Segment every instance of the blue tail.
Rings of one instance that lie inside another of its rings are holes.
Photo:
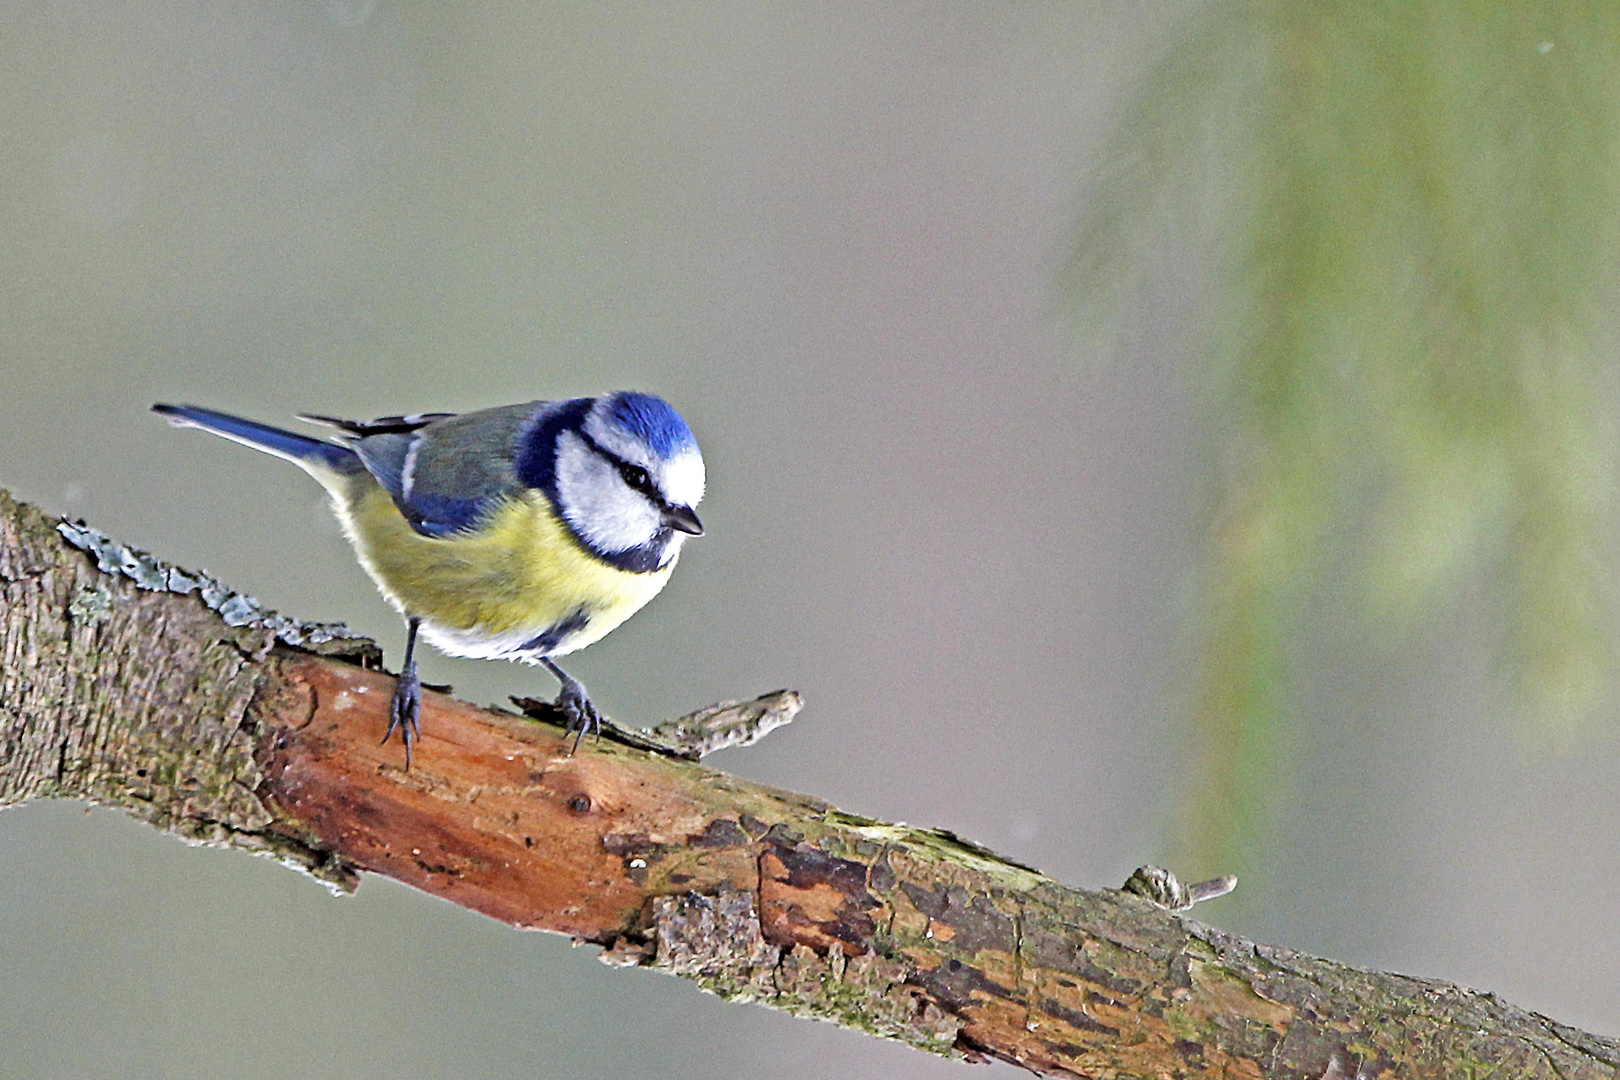
[[[348,474],[364,470],[356,453],[346,447],[216,411],[188,405],[154,404],[151,410],[168,418],[175,426],[200,428],[292,462],[315,474],[326,473]]]

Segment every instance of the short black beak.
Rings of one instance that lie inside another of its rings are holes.
[[[664,523],[669,527],[694,536],[700,536],[704,534],[704,529],[698,517],[691,508],[683,506],[672,506],[665,510],[663,516]]]

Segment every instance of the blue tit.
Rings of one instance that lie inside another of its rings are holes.
[[[502,406],[462,414],[434,413],[356,422],[315,415],[300,418],[339,429],[341,442],[318,439],[195,406],[153,405],[175,425],[203,429],[290,461],[321,482],[361,564],[407,623],[407,647],[383,742],[399,730],[408,768],[422,705],[414,648],[419,634],[448,655],[515,660],[545,666],[562,684],[556,703],[578,739],[601,722],[584,685],[562,671],[552,659],[596,642],[651,600],[670,578],[686,536],[704,532],[694,509],[705,491],[705,468],[696,440],[684,419],[664,400],[644,393],[618,392],[600,397]]]

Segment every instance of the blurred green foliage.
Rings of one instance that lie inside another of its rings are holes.
[[[1186,862],[1208,871],[1254,868],[1276,800],[1285,792],[1303,630],[1324,607],[1358,611],[1367,643],[1392,641],[1443,614],[1466,584],[1502,599],[1505,681],[1538,734],[1571,729],[1606,701],[1614,669],[1613,570],[1614,374],[1612,329],[1620,190],[1615,117],[1620,104],[1620,7],[1606,3],[1371,0],[1212,5],[1166,56],[1123,116],[1106,164],[1089,191],[1070,284],[1084,311],[1106,321],[1169,248],[1192,259],[1210,278],[1198,327],[1220,475],[1210,528],[1196,717],[1200,774],[1185,808]]]

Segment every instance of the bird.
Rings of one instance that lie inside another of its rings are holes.
[[[202,429],[291,462],[321,482],[359,562],[407,625],[405,657],[392,699],[384,745],[398,731],[409,771],[413,744],[420,736],[421,686],[415,654],[418,635],[447,655],[511,660],[544,666],[561,684],[554,704],[575,734],[571,755],[587,731],[600,734],[601,716],[583,684],[563,671],[554,660],[600,640],[651,600],[668,582],[686,538],[705,532],[695,511],[707,484],[703,458],[689,425],[666,400],[638,391],[617,391],[600,396],[499,406],[463,413],[426,413],[357,421],[303,413],[298,419],[336,429],[335,439],[317,438],[195,405],[154,404],[151,408],[176,426]]]

